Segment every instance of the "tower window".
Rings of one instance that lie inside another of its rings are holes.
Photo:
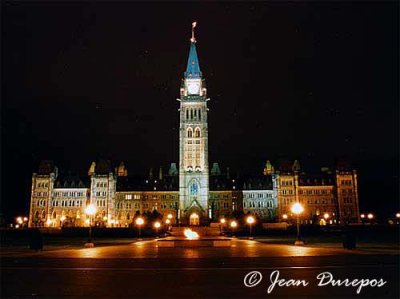
[[[190,195],[197,195],[198,193],[198,186],[196,182],[193,182],[190,186]]]
[[[200,137],[201,133],[200,132],[200,128],[196,128],[195,131],[195,137],[198,138]]]
[[[188,138],[192,138],[193,133],[191,128],[188,128],[187,134]]]

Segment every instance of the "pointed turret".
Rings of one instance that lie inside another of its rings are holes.
[[[196,40],[194,34],[194,28],[196,27],[197,23],[198,22],[193,22],[192,25],[192,36],[190,40],[191,42],[189,56],[186,70],[185,75],[185,79],[200,79],[201,77],[201,73],[198,60],[196,48]]]
[[[200,79],[201,77],[201,73],[197,54],[195,42],[191,42],[189,56],[185,75],[185,79]]]

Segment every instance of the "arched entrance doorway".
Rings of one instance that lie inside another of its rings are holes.
[[[189,221],[189,225],[198,226],[200,223],[200,218],[198,214],[194,212],[190,214]]]

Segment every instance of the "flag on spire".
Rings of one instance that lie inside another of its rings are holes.
[[[193,23],[192,21],[192,35],[191,39],[190,39],[192,43],[195,43],[196,41],[194,35],[194,28],[196,27],[197,23],[195,20]]]

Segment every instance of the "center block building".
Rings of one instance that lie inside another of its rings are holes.
[[[315,223],[351,221],[355,222],[359,221],[357,173],[346,165],[336,165],[335,171],[324,168],[316,174],[307,174],[301,171],[299,161],[279,163],[276,170],[268,160],[262,175],[241,177],[230,175],[229,170],[221,171],[218,163],[213,163],[210,170],[208,155],[208,124],[207,91],[196,51],[196,41],[192,31],[188,62],[180,90],[179,128],[179,165],[172,163],[166,173],[161,167],[155,175],[151,169],[147,177],[128,176],[128,170],[123,162],[113,166],[110,161],[100,160],[92,163],[85,178],[59,175],[57,167],[50,161],[42,161],[39,166],[39,171],[33,174],[32,179],[29,226],[87,226],[89,222],[84,210],[90,203],[96,206],[95,224],[100,226],[117,227],[130,225],[136,214],[155,211],[162,214],[165,219],[170,214],[174,224],[193,225],[206,225],[221,218],[237,215],[243,212],[255,215],[266,222],[286,221],[292,217],[290,207],[296,202],[302,203],[305,208],[302,218],[305,223]]]

